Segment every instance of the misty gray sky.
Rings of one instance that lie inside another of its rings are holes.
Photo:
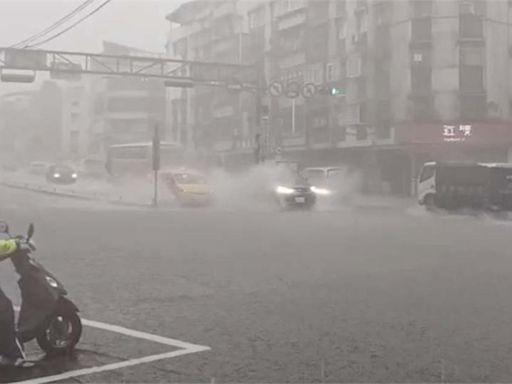
[[[98,12],[68,32],[39,48],[59,50],[97,52],[101,51],[103,41],[107,40],[146,50],[158,52],[164,52],[169,25],[164,16],[187,0],[113,0]],[[0,0],[0,46],[9,46],[19,42],[45,29],[81,4],[85,0]],[[38,73],[36,82],[31,84],[0,83],[0,94],[38,87],[39,82],[49,76],[44,73]],[[86,15],[105,0],[96,0],[72,20],[77,20]],[[49,36],[62,29],[58,29],[48,35]],[[71,24],[66,22],[60,28]]]
[[[184,0],[113,0],[100,11],[69,32],[41,47],[49,49],[99,51],[103,40],[113,41],[147,50],[163,52],[168,28],[165,16]],[[0,0],[0,46],[7,46],[18,42],[44,29],[82,3],[84,0]],[[83,16],[105,0],[97,0],[79,15]]]

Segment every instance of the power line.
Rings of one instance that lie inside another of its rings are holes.
[[[45,29],[17,43],[10,46],[10,47],[15,48],[25,48],[29,44],[36,40],[45,36],[60,26],[79,13],[84,9],[93,3],[96,0],[86,0],[80,4],[80,5]]]
[[[106,0],[96,8],[86,15],[58,33],[38,43],[26,46],[28,48],[38,47],[39,46],[55,39],[72,29],[93,15],[98,12],[109,3],[113,0]]]

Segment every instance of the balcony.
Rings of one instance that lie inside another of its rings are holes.
[[[343,18],[345,17],[347,13],[346,8],[346,0],[337,0],[336,3],[336,15],[335,13],[336,18]]]
[[[281,17],[277,22],[276,28],[278,32],[282,32],[294,28],[300,27],[306,23],[307,17],[305,12],[294,12],[294,13]]]
[[[315,25],[327,22],[329,18],[329,5],[330,7],[329,1],[325,0],[318,0],[311,2],[309,2],[308,7],[308,23],[311,25]]]
[[[363,32],[361,33],[352,35],[352,44],[354,48],[361,50],[366,50],[368,46],[368,36],[367,32]]]
[[[363,13],[368,11],[368,1],[366,0],[357,0],[356,5],[354,12],[357,14]]]
[[[219,1],[216,5],[213,10],[212,16],[210,16],[214,19],[219,19],[227,17],[230,18],[236,17],[236,7],[234,3],[230,1],[226,2],[221,2]]]

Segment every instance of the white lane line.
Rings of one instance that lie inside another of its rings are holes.
[[[82,319],[83,325],[128,336],[153,342],[178,348],[193,350],[198,348],[202,351],[211,349],[209,347],[186,342],[179,340],[144,332],[131,329],[124,327],[102,322],[84,319]],[[14,309],[19,312],[20,307],[15,305]]]
[[[84,325],[91,327],[116,333],[132,337],[150,341],[161,344],[185,349],[204,348],[210,348],[203,346],[197,345],[178,340],[156,335],[144,332],[134,330],[120,326],[110,324],[101,322],[83,319],[82,321]]]
[[[153,355],[140,358],[131,359],[126,361],[105,365],[104,366],[87,368],[71,371],[60,374],[21,381],[15,384],[42,384],[65,380],[80,376],[95,374],[124,368],[142,364],[145,364],[188,354],[199,352],[199,350],[183,349],[176,351]]]
[[[135,330],[115,325],[97,321],[82,319],[82,323],[86,326],[112,332],[169,346],[180,348],[179,350],[138,358],[131,359],[121,362],[109,364],[102,366],[80,369],[67,372],[55,375],[36,378],[18,382],[15,384],[41,384],[69,379],[75,377],[110,371],[171,358],[211,350],[208,346],[199,345],[148,333]],[[20,310],[19,306],[14,306],[16,311]]]

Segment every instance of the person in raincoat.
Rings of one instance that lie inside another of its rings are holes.
[[[0,367],[7,366],[21,368],[28,368],[35,365],[27,360],[21,345],[16,335],[15,315],[13,306],[11,301],[0,288]],[[0,262],[12,256],[18,248],[16,240],[9,239],[7,240],[0,240]]]

